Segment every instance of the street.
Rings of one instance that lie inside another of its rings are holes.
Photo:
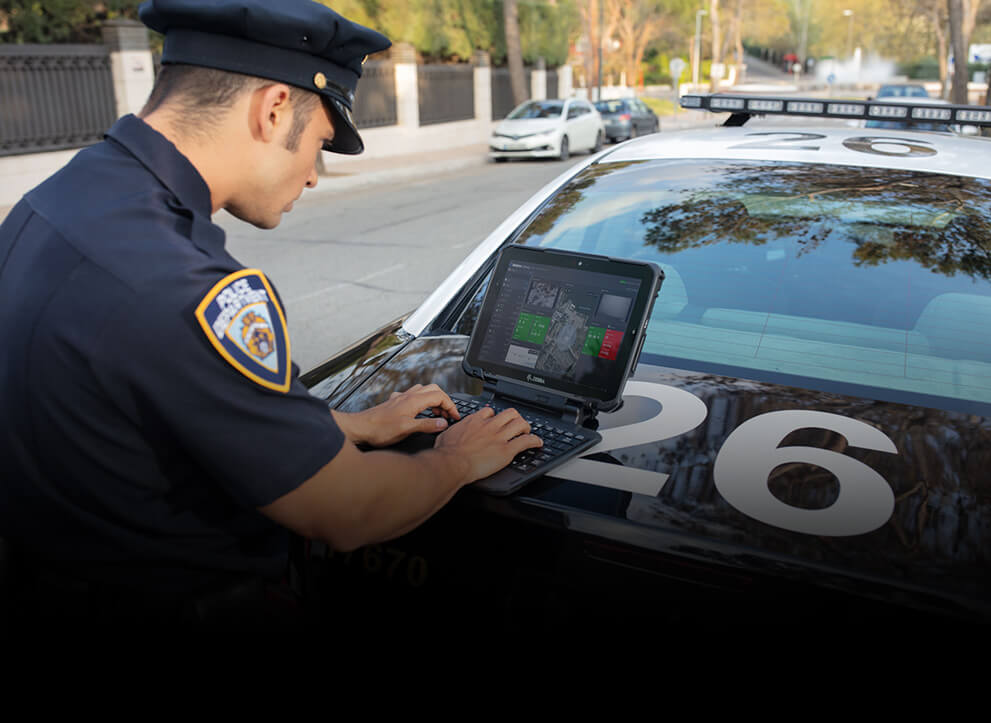
[[[246,266],[264,270],[282,297],[288,318],[293,359],[304,372],[384,324],[414,309],[502,220],[541,187],[583,157],[577,156],[568,161],[520,161],[502,164],[485,163],[454,173],[398,185],[378,186],[347,192],[314,190],[306,192],[276,230],[258,230],[222,212],[213,219],[227,231],[229,252]]]

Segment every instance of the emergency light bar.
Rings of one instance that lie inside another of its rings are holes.
[[[708,110],[712,112],[728,112],[734,115],[726,125],[740,125],[753,115],[763,115],[767,114],[833,118],[901,120],[907,123],[917,122],[930,123],[934,121],[983,126],[991,126],[991,107],[982,106],[939,104],[914,104],[910,102],[892,102],[872,100],[852,100],[834,101],[827,99],[799,98],[713,94],[709,95],[685,95],[681,97],[681,107],[691,109]]]

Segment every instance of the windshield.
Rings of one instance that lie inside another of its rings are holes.
[[[882,86],[877,95],[878,98],[887,97],[930,97],[925,88],[921,86]]]
[[[657,364],[804,385],[820,379],[820,388],[857,393],[852,385],[887,391],[885,398],[906,402],[905,394],[991,404],[991,185],[986,180],[895,170],[790,163],[676,160],[592,165],[550,200],[515,242],[653,261],[667,274],[653,311],[644,350]]]
[[[515,109],[506,118],[510,119],[554,118],[557,118],[562,114],[564,103],[559,101],[528,101]]]

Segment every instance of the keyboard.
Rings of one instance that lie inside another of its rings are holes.
[[[594,436],[586,428],[563,421],[559,418],[543,414],[525,406],[513,405],[490,401],[486,402],[475,399],[464,399],[452,395],[452,399],[461,415],[462,419],[486,407],[492,408],[496,414],[508,408],[515,408],[531,427],[531,433],[543,439],[543,447],[526,450],[515,457],[510,463],[509,467],[523,473],[535,471],[544,466],[552,463],[559,457],[587,443]],[[422,418],[441,416],[428,409],[416,416]],[[458,420],[448,420],[452,424],[456,424]]]

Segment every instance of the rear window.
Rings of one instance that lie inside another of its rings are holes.
[[[850,393],[889,392],[880,398],[924,403],[913,395],[991,404],[991,187],[986,180],[894,170],[788,163],[677,160],[593,165],[560,191],[531,221],[515,242],[653,261],[667,274],[653,312],[644,351],[654,363],[814,387]]]
[[[877,98],[889,97],[929,97],[927,90],[921,86],[884,86],[879,89]]]
[[[611,100],[609,101],[602,101],[595,103],[596,109],[601,113],[620,113],[625,111],[625,103],[620,100]]]

